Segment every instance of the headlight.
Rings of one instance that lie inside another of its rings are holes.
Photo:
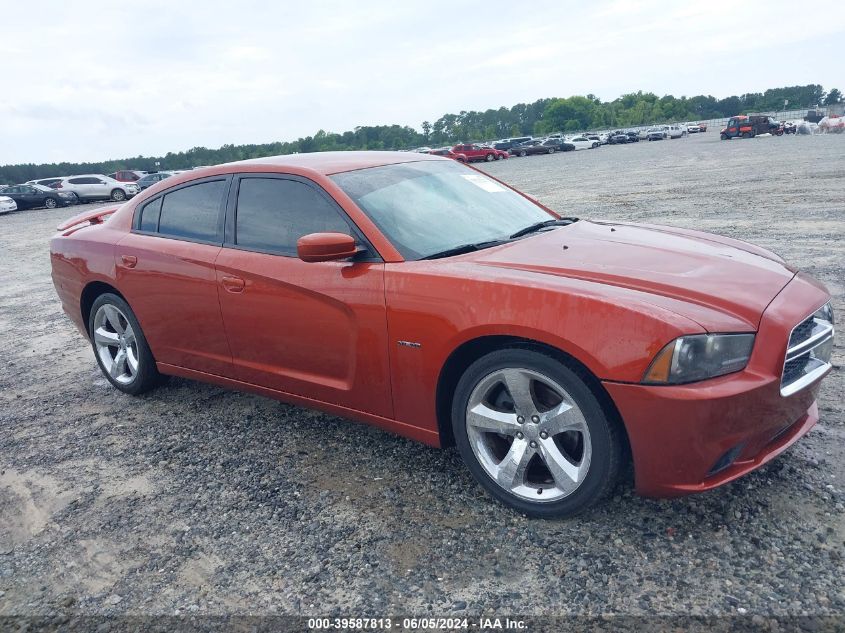
[[[835,324],[833,311],[832,307],[832,303],[830,301],[823,306],[813,314],[814,319],[825,321],[831,324],[831,325]]]
[[[643,382],[653,384],[682,384],[711,378],[739,371],[745,368],[750,357],[755,338],[755,334],[706,334],[680,337],[667,345],[658,353],[643,378]]]

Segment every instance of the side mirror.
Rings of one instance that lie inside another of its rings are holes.
[[[358,251],[354,238],[346,233],[313,233],[299,238],[297,242],[297,254],[300,259],[306,262],[319,262],[343,260],[354,256]]]

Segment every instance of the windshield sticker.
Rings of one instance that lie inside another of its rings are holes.
[[[472,174],[467,175],[462,175],[463,178],[484,190],[490,192],[504,192],[507,190],[494,181],[480,175]]]

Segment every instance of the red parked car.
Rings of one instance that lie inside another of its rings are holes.
[[[491,162],[495,160],[500,160],[506,156],[506,152],[502,152],[491,147],[477,144],[465,144],[461,145],[455,145],[452,149],[453,152],[463,154],[466,156],[469,162],[484,161]]]
[[[135,182],[147,174],[149,172],[136,170],[119,170],[109,175],[109,177],[121,182]]]
[[[495,179],[455,161],[418,153],[340,152],[275,157],[222,165],[176,175],[151,187],[121,206],[90,211],[64,222],[51,242],[52,278],[65,311],[91,343],[98,366],[117,389],[135,395],[155,387],[163,375],[176,375],[249,391],[369,423],[434,446],[456,444],[471,473],[492,496],[526,514],[545,517],[573,515],[594,503],[613,487],[626,460],[633,459],[636,490],[645,495],[674,496],[710,489],[740,477],[781,453],[816,424],[818,383],[830,369],[834,322],[828,290],[769,251],[743,242],[687,229],[564,218]]]
[[[463,163],[467,163],[468,161],[466,154],[456,153],[447,147],[447,148],[432,149],[426,153],[437,156],[441,156],[453,159]]]

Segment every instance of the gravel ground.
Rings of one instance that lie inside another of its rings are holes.
[[[119,394],[100,376],[89,347],[62,313],[51,284],[47,241],[58,221],[78,210],[25,210],[0,219],[0,615],[75,614],[482,614],[680,614],[845,615],[845,473],[842,336],[835,349],[835,367],[820,395],[821,424],[791,450],[761,470],[714,492],[671,501],[639,499],[624,482],[606,503],[577,520],[553,522],[526,519],[492,502],[473,481],[454,450],[437,451],[359,424],[257,397],[179,379],[140,399]],[[751,241],[773,250],[824,281],[832,291],[839,320],[845,319],[845,220],[845,138],[832,136],[776,138],[721,142],[713,131],[685,139],[509,160],[482,167],[568,215],[652,222],[705,229]]]

